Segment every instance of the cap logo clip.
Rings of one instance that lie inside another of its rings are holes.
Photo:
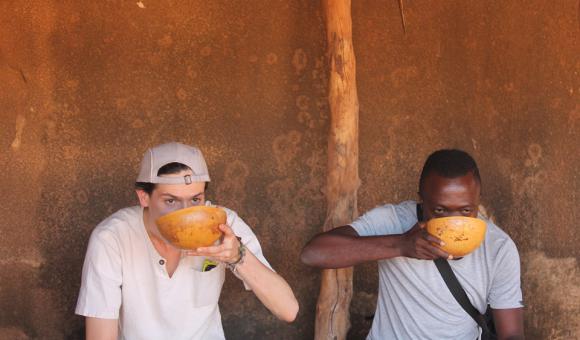
[[[192,183],[191,175],[186,175],[185,177],[184,175],[184,180],[186,185],[188,185]]]

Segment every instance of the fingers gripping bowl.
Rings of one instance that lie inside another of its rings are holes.
[[[456,257],[465,256],[478,248],[485,237],[486,229],[486,221],[477,218],[461,216],[435,218],[428,221],[426,226],[428,233],[442,240],[446,245],[439,247],[444,251]]]
[[[156,223],[161,234],[165,239],[175,246],[182,249],[194,249],[211,245],[222,236],[222,232],[219,228],[219,224],[226,224],[227,219],[226,212],[222,209],[218,207],[204,206],[195,206],[189,208],[178,210],[165,215],[157,219]]]

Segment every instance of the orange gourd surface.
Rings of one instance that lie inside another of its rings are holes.
[[[226,212],[222,209],[217,207],[203,206],[195,206],[189,208],[178,210],[165,215],[157,219],[156,223],[161,234],[164,238],[178,248],[187,249],[193,249],[212,245],[217,240],[221,237],[222,233],[218,227],[221,224],[226,224],[227,217]]]
[[[476,218],[460,216],[435,218],[428,221],[426,227],[428,233],[442,240],[445,244],[441,249],[455,257],[460,257],[468,254],[477,249],[485,237],[486,228],[486,224],[483,220]]]

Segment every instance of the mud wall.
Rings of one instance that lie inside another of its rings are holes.
[[[355,41],[357,51],[360,110],[360,173],[363,184],[359,193],[359,207],[362,212],[379,203],[414,198],[422,162],[433,149],[456,146],[470,152],[478,161],[483,179],[483,202],[495,220],[516,242],[521,256],[526,317],[525,324],[528,337],[532,339],[564,339],[580,337],[580,280],[577,214],[580,155],[580,116],[579,5],[578,1],[478,2],[451,1],[436,5],[430,2],[405,2],[406,34],[402,30],[398,5],[394,1],[377,3],[373,11],[364,2],[353,2]],[[375,298],[376,266],[366,266],[355,272],[355,300],[353,322],[359,338],[370,324],[368,307]]]
[[[74,2],[40,1],[0,3],[0,165],[3,170],[0,234],[0,339],[75,339],[83,337],[83,320],[73,314],[87,239],[94,225],[117,209],[137,203],[131,188],[142,152],[148,147],[171,139],[199,145],[206,154],[213,180],[208,193],[213,200],[236,210],[255,230],[272,265],[288,280],[302,304],[298,320],[290,326],[277,321],[230,275],[225,284],[221,306],[226,334],[231,339],[311,339],[319,272],[302,266],[297,259],[301,246],[321,228],[325,212],[324,193],[328,120],[324,30],[320,4],[310,1],[141,1],[137,2],[87,1]],[[359,211],[364,211],[380,203],[414,198],[420,167],[425,157],[437,147],[460,147],[472,153],[480,163],[484,183],[483,200],[499,225],[515,239],[521,253],[526,312],[526,331],[530,338],[562,339],[580,337],[580,284],[577,215],[580,163],[579,30],[577,1],[535,1],[490,4],[456,1],[441,3],[404,1],[405,34],[397,1],[353,1],[353,23],[360,101],[360,172]],[[376,295],[376,267],[369,264],[356,269],[350,338],[359,339],[367,333]]]

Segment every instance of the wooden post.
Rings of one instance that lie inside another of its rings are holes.
[[[358,165],[358,113],[359,109],[356,85],[355,59],[352,41],[351,0],[322,0],[325,11],[329,64],[330,68],[329,87],[329,99],[331,119],[328,143],[327,187],[326,191],[327,201],[327,217],[323,227],[324,231],[350,223],[357,215],[357,191],[359,186]],[[350,327],[349,310],[352,294],[352,267],[334,270],[323,270],[321,287],[317,305],[315,335],[316,340],[344,340]]]

